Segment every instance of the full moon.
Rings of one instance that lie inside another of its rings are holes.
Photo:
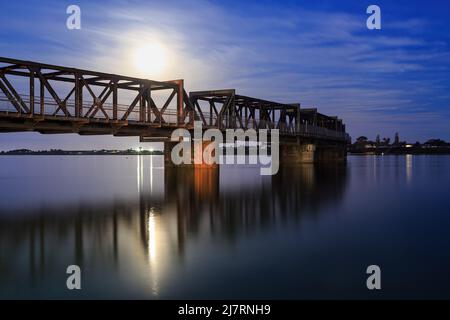
[[[134,50],[134,65],[141,74],[144,74],[149,77],[155,76],[159,76],[164,71],[166,64],[166,51],[164,47],[159,43],[155,42],[156,43],[148,43],[143,45],[139,47]]]

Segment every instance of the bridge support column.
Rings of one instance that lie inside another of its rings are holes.
[[[173,147],[179,142],[164,141],[164,166],[165,168],[169,168],[176,167],[176,166],[171,159],[171,154]]]
[[[207,141],[202,141],[198,144],[201,144],[201,148],[195,148],[194,143],[190,143],[190,163],[186,163],[176,164],[172,161],[172,150],[179,142],[166,141],[164,144],[164,163],[166,168],[183,168],[206,169],[218,169],[220,164],[216,163],[210,164],[212,159],[211,155],[208,152],[209,159],[206,159],[204,153],[205,148],[215,142]],[[182,150],[180,156],[182,156]],[[218,151],[216,148],[216,152]]]
[[[316,154],[316,161],[319,162],[345,162],[346,160],[347,153],[347,149],[345,144],[319,144],[317,145]]]
[[[341,162],[345,162],[347,153],[345,144],[338,143],[306,142],[280,142],[280,165],[289,165],[306,163]]]
[[[285,143],[281,142],[279,146],[280,146],[280,165],[292,165],[306,163],[311,163],[315,162],[316,145],[312,143]]]

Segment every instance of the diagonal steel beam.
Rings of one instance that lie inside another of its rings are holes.
[[[163,118],[164,113],[173,99],[177,92],[175,89],[174,89],[164,104],[160,111],[161,118],[161,122],[164,123],[165,123],[165,120]]]
[[[197,100],[193,102],[195,103],[194,104],[197,108],[197,110],[204,125],[206,126],[207,124],[206,120],[199,104]]]
[[[91,118],[95,117],[96,114],[100,109],[104,115],[106,119],[109,119],[109,115],[106,112],[103,107],[103,105],[111,94],[112,92],[113,94],[113,88],[111,87],[105,96],[98,99],[101,99],[99,103],[98,102],[97,107],[92,114],[92,115],[89,116]],[[101,97],[103,94],[102,92],[102,94]],[[85,115],[88,116],[87,114]]]
[[[0,78],[1,78],[11,94],[13,95],[15,99],[19,104],[23,110],[27,113],[29,112],[29,110],[27,106],[23,100],[3,73],[0,73]]]
[[[128,108],[125,113],[122,117],[121,120],[127,120],[128,117],[133,110],[136,105],[139,101],[140,99],[148,88],[145,87],[141,89],[138,94]]]
[[[94,102],[93,103],[88,111],[86,112],[85,117],[89,117],[93,118],[98,111],[100,109],[107,119],[109,119],[109,117],[103,107],[104,101],[105,103],[107,99],[111,93],[113,93],[114,89],[112,85],[113,85],[113,81],[111,80],[108,85],[109,85],[107,88],[106,86],[97,98],[93,92],[88,85],[88,90],[93,97]],[[106,96],[104,98],[104,96],[106,92]]]
[[[0,88],[4,93],[8,99],[19,113],[23,112],[20,105],[11,94],[6,86],[4,85],[2,80],[0,80]]]
[[[36,74],[40,80],[41,82],[48,91],[58,105],[59,106],[60,106],[66,116],[70,116],[70,114],[67,109],[66,106],[66,104],[62,101],[61,100],[53,88],[47,80],[43,75],[40,70],[35,70]]]
[[[163,120],[161,114],[161,113],[158,109],[155,102],[154,101],[150,95],[147,96],[147,101],[149,105],[150,111],[154,113],[155,114],[155,118],[154,122],[162,122]]]

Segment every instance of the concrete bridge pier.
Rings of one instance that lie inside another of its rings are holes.
[[[317,145],[315,157],[316,157],[316,162],[325,163],[329,162],[338,163],[346,162],[347,153],[347,149],[346,144],[341,144],[337,143],[333,144],[328,143],[324,144],[319,144]]]
[[[175,147],[180,143],[178,142],[168,141],[164,141],[164,164],[166,168],[183,168],[206,169],[219,169],[219,163],[212,163],[213,158],[215,155],[215,153],[206,152],[205,154],[204,150],[214,142],[210,141],[201,141],[197,143],[201,144],[201,148],[195,148],[194,145],[197,142],[193,143],[189,142],[190,147],[190,153],[189,157],[190,159],[190,163],[186,163],[176,164],[172,161],[172,152]],[[179,150],[178,155],[183,158],[183,153],[185,149]]]
[[[315,161],[316,145],[312,143],[283,142],[281,142],[279,146],[280,150],[279,151],[280,165],[292,165],[306,163],[314,163]]]
[[[346,161],[346,145],[338,143],[325,143],[314,141],[290,141],[288,142],[280,142],[279,147],[279,155],[280,165],[293,165],[309,163],[324,163],[328,162],[337,163]],[[219,163],[210,164],[211,161],[205,158],[205,149],[214,142],[209,141],[200,141],[202,148],[195,148],[193,143],[189,143],[189,155],[190,163],[175,164],[172,160],[172,151],[180,142],[164,141],[164,163],[166,168],[183,168],[206,169],[219,169]],[[183,157],[183,153],[186,149],[181,150],[180,146],[178,146],[179,157]],[[211,154],[207,151],[206,155],[211,159],[215,154]]]
[[[280,165],[292,165],[308,163],[341,162],[346,162],[346,144],[331,144],[312,141],[306,141],[302,142],[298,141],[299,142],[280,142]]]

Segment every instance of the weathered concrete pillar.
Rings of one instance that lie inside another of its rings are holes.
[[[167,168],[176,167],[176,166],[171,159],[171,154],[173,147],[179,142],[165,141],[164,142],[164,167]]]
[[[172,160],[171,156],[173,148],[180,142],[165,141],[164,144],[164,161],[165,167],[170,168],[184,168],[207,169],[219,169],[219,163],[213,163],[211,164],[214,153],[206,153],[206,156],[204,153],[205,148],[215,142],[209,141],[200,141],[201,148],[195,148],[194,143],[190,143],[190,163],[175,164]]]
[[[315,157],[316,145],[312,143],[280,143],[280,165],[287,165],[307,163],[311,163],[315,162]]]
[[[308,141],[292,141],[286,142],[280,142],[280,165],[287,165],[307,163],[338,162],[345,162],[347,154],[346,143],[339,143],[315,141],[314,142]]]
[[[214,142],[212,141],[200,141],[202,148],[198,148],[192,147],[192,154],[193,156],[192,161],[194,164],[194,168],[205,169],[218,169],[219,167],[219,163],[215,162],[214,161],[215,152],[219,152],[218,147],[216,149],[212,154],[209,152],[204,152],[207,147],[209,146],[213,147]],[[194,163],[196,162],[202,162],[200,163]],[[196,161],[193,160],[198,160]]]
[[[347,148],[345,144],[320,144],[317,146],[316,155],[316,161],[319,162],[345,162],[346,160],[347,152]]]

